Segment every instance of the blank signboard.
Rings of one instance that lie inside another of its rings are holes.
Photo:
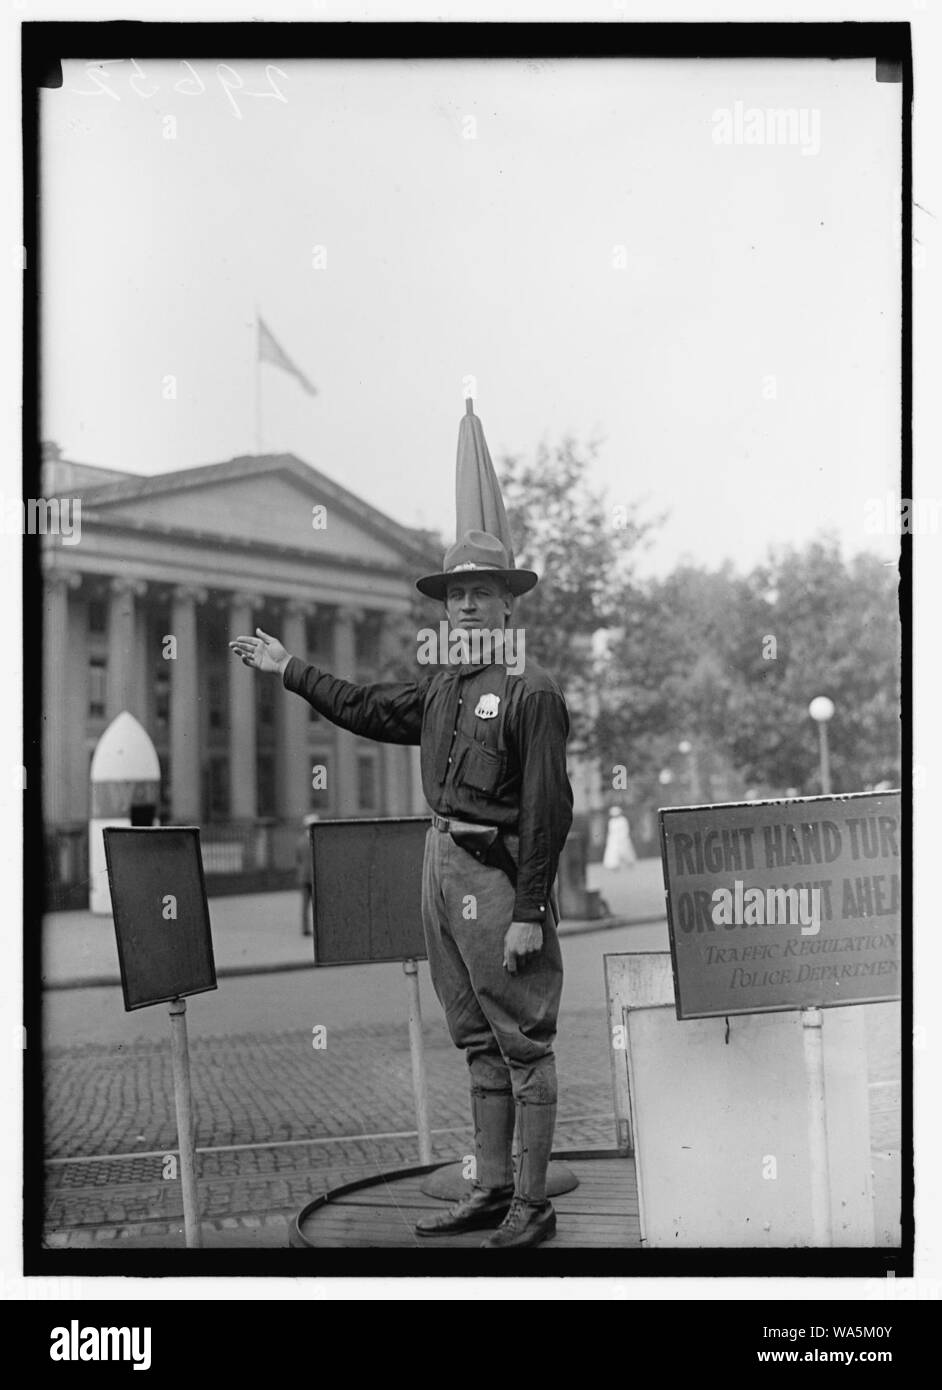
[[[320,966],[426,958],[421,912],[422,867],[426,834],[430,823],[427,817],[318,821],[310,826],[313,861],[313,905],[315,963]]]
[[[791,1248],[814,1245],[807,1081],[800,1012],[767,1012],[720,1018],[677,1020],[670,957],[665,951],[604,956],[610,1014],[622,1027],[613,1037],[617,1109],[629,1098],[638,1185],[642,1237],[646,1248]],[[872,1247],[875,1239],[866,1038],[860,1008],[830,1008],[823,1029],[832,1240],[834,1247]]]
[[[103,832],[125,1008],[130,1010],[184,996],[217,988],[198,827],[143,828],[107,827]]]

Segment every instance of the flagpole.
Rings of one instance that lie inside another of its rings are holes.
[[[262,410],[261,387],[260,320],[257,304],[255,310],[255,450],[256,456],[260,456],[262,452]]]

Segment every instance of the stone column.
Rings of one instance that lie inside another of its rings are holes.
[[[310,807],[311,761],[309,749],[310,706],[296,694],[281,690],[278,697],[281,703],[281,717],[276,728],[280,742],[279,761],[281,776],[277,790],[277,802],[279,817],[298,823]],[[290,600],[285,603],[281,626],[280,639],[289,653],[304,660],[306,651],[306,618],[311,606],[303,602]]]
[[[335,728],[335,770],[337,797],[335,803],[340,817],[356,815],[358,811],[357,788],[357,736],[345,730]],[[333,674],[348,681],[356,681],[356,658],[355,627],[362,617],[361,610],[353,608],[337,609],[334,628]]]
[[[201,780],[197,624],[197,605],[206,603],[207,589],[183,585],[173,588],[170,634],[176,639],[176,655],[171,664],[170,711],[170,799],[172,819],[176,822],[199,823],[201,808]]]
[[[80,731],[69,728],[69,684],[75,677],[68,667],[68,594],[81,584],[80,575],[62,570],[52,570],[45,573],[43,580],[43,734],[42,760],[44,819],[47,826],[55,826],[67,819],[68,793],[68,752],[70,741],[80,736]]]
[[[70,732],[66,754],[68,771],[67,776],[67,801],[63,808],[65,819],[71,821],[85,821],[89,820],[90,800],[88,731],[88,675],[89,661],[87,628],[88,618],[87,597],[79,590],[69,623],[68,653],[69,689],[67,693],[68,725]]]
[[[130,709],[152,738],[154,734],[153,723],[153,655],[148,610],[146,604],[137,604],[135,625],[136,640]]]
[[[254,821],[257,817],[257,767],[256,698],[257,682],[262,679],[275,680],[274,676],[265,676],[245,666],[230,654],[228,680],[229,702],[229,726],[230,814],[233,819]],[[256,596],[237,591],[229,596],[229,626],[230,640],[241,635],[254,635],[254,613],[259,604]]]
[[[135,668],[138,651],[135,628],[135,600],[146,592],[146,583],[141,580],[118,577],[111,578],[109,588],[108,648],[107,696],[106,713],[109,722],[125,709],[140,718],[140,709],[133,708],[139,688]]]

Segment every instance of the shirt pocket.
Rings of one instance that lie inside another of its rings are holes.
[[[493,751],[479,743],[473,743],[468,749],[460,771],[461,784],[480,793],[493,795],[504,779],[505,755]]]

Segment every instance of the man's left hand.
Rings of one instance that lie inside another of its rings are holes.
[[[505,935],[503,966],[512,974],[517,973],[518,965],[524,965],[528,957],[542,950],[543,938],[542,928],[538,923],[513,921]]]

